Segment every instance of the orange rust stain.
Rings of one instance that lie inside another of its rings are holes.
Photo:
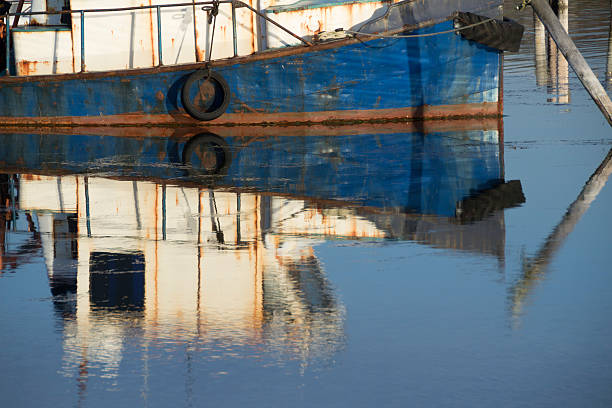
[[[357,236],[357,220],[354,218],[352,218],[351,222],[350,233],[349,231],[349,236]]]
[[[166,156],[166,152],[162,150],[160,150],[160,152],[158,154],[158,159],[160,162],[164,160]]]
[[[251,37],[251,53],[257,52],[256,51],[256,35],[259,35],[259,33],[256,33],[257,21],[257,16],[255,13],[251,13],[251,31],[253,34]],[[256,9],[258,8],[257,3],[251,0],[249,2],[250,6]]]
[[[155,40],[153,30],[154,25],[153,22],[153,8],[149,9],[149,18],[150,38],[152,63],[153,67],[156,63],[155,42]],[[152,0],[148,0],[149,5],[152,5]]]
[[[198,39],[200,38],[200,33],[198,29],[199,24],[198,23],[198,12],[197,14],[194,7],[193,11],[194,15],[193,16],[193,22],[195,25],[194,29],[195,31],[195,39],[196,59],[198,62],[202,60],[204,56],[204,53],[200,47],[198,43]]]
[[[17,68],[19,75],[33,75],[37,73],[37,69],[38,65],[45,65],[47,66],[51,64],[47,61],[19,61],[17,64]]]
[[[354,5],[350,5],[352,6],[348,6],[347,11],[348,17],[350,22],[352,23],[353,21],[353,9]],[[358,6],[357,6],[358,8],[360,7]]]
[[[23,90],[23,88],[21,87],[14,87],[13,89],[13,93],[18,94],[16,95],[21,95]]]
[[[158,91],[155,95],[157,100],[161,102],[165,99],[165,97],[162,91]]]

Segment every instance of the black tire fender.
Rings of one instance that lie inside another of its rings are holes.
[[[217,118],[223,114],[228,108],[230,101],[230,90],[227,81],[217,72],[204,69],[195,71],[189,75],[182,88],[181,95],[181,100],[184,108],[193,118],[203,121],[209,121]],[[190,94],[191,88],[200,80],[209,81],[212,85],[214,91],[213,100],[210,106],[205,110],[196,104]]]

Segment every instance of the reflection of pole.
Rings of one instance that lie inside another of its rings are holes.
[[[219,244],[224,244],[224,235],[222,231],[217,209],[216,201],[213,190],[209,190],[209,196],[210,214],[212,226],[212,230],[216,235],[217,240]]]
[[[16,175],[11,175],[9,182],[10,184],[11,213],[12,227],[11,229],[14,231],[16,230],[16,221],[17,217],[16,212],[16,194],[15,190],[16,188],[15,179]]]
[[[91,231],[90,210],[89,189],[88,177],[84,177],[84,186],[86,205],[86,221],[87,235],[90,239],[91,237]]]
[[[569,104],[569,66],[567,61],[560,51],[557,54],[557,73],[558,77],[557,81],[558,89],[558,98],[557,102],[560,104]],[[569,0],[558,0],[558,14],[560,22],[565,31],[569,34],[569,5],[568,7]]]
[[[137,230],[140,231],[142,230],[142,225],[139,206],[138,187],[137,183],[138,182],[134,181],[132,183],[134,199],[135,213],[136,216]]]
[[[533,259],[524,263],[524,269],[522,277],[512,290],[512,310],[515,317],[520,311],[522,303],[531,288],[544,274],[548,265],[556,252],[561,246],[566,238],[573,230],[576,225],[603,188],[612,172],[612,148],[603,161],[586,183],[578,197],[568,208],[567,212],[559,223],[548,237]]]
[[[547,71],[546,48],[546,36],[545,27],[537,16],[535,12],[533,14],[534,29],[535,51],[536,79],[537,86],[545,86],[547,83]]]

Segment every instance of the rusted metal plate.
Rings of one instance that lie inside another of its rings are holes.
[[[382,1],[378,2],[352,3],[341,5],[303,9],[292,11],[280,11],[268,14],[268,16],[289,30],[305,38],[311,38],[324,31],[333,31],[337,29],[358,29],[359,25],[370,19],[390,3]],[[298,44],[297,40],[273,25],[268,25],[267,30],[267,46],[273,48]]]
[[[52,74],[74,72],[74,63],[72,53],[73,46],[71,33],[68,28],[60,27],[50,27],[38,26],[25,29],[16,29],[12,31],[12,38],[15,54],[16,74],[25,76],[38,75],[48,75]]]

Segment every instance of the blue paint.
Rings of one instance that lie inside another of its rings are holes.
[[[0,150],[0,168],[19,168],[22,172],[43,173],[74,173],[101,174],[114,177],[155,179],[178,184],[193,183],[200,185],[234,188],[238,190],[288,194],[294,197],[338,202],[340,206],[351,205],[405,213],[433,214],[453,217],[458,202],[476,192],[494,185],[503,179],[498,143],[485,142],[487,131],[456,131],[436,134],[397,133],[332,136],[284,136],[280,134],[249,139],[242,137],[226,137],[229,167],[222,169],[219,175],[205,177],[183,165],[181,159],[186,140],[178,137],[137,139],[133,138],[89,135],[32,135],[12,134],[0,135],[0,143],[7,148]]]
[[[6,32],[5,45],[6,43],[5,56],[6,59],[5,64],[5,74],[6,76],[10,75],[10,70],[11,40],[11,29],[10,24],[7,23],[5,26],[6,28]],[[4,20],[8,22],[8,17],[7,16]]]
[[[244,113],[255,111],[264,113],[287,112],[312,112],[336,110],[366,110],[489,102],[496,102],[499,83],[499,56],[497,51],[468,41],[455,34],[446,34],[432,37],[381,39],[316,52],[225,66],[218,69],[227,80],[231,89],[232,101],[227,112]],[[49,117],[58,116],[81,117],[97,117],[130,113],[147,115],[172,114],[184,111],[180,99],[180,90],[186,78],[192,71],[177,66],[177,71],[80,79],[50,79],[3,83],[0,89],[0,116],[17,117]],[[448,21],[412,33],[426,33],[443,31],[452,28],[452,21]],[[164,97],[163,101],[157,98],[160,92]]]
[[[160,6],[157,6],[156,9],[157,22],[158,42],[158,52],[159,66],[163,65],[163,56],[162,35],[161,13],[161,9]]]

